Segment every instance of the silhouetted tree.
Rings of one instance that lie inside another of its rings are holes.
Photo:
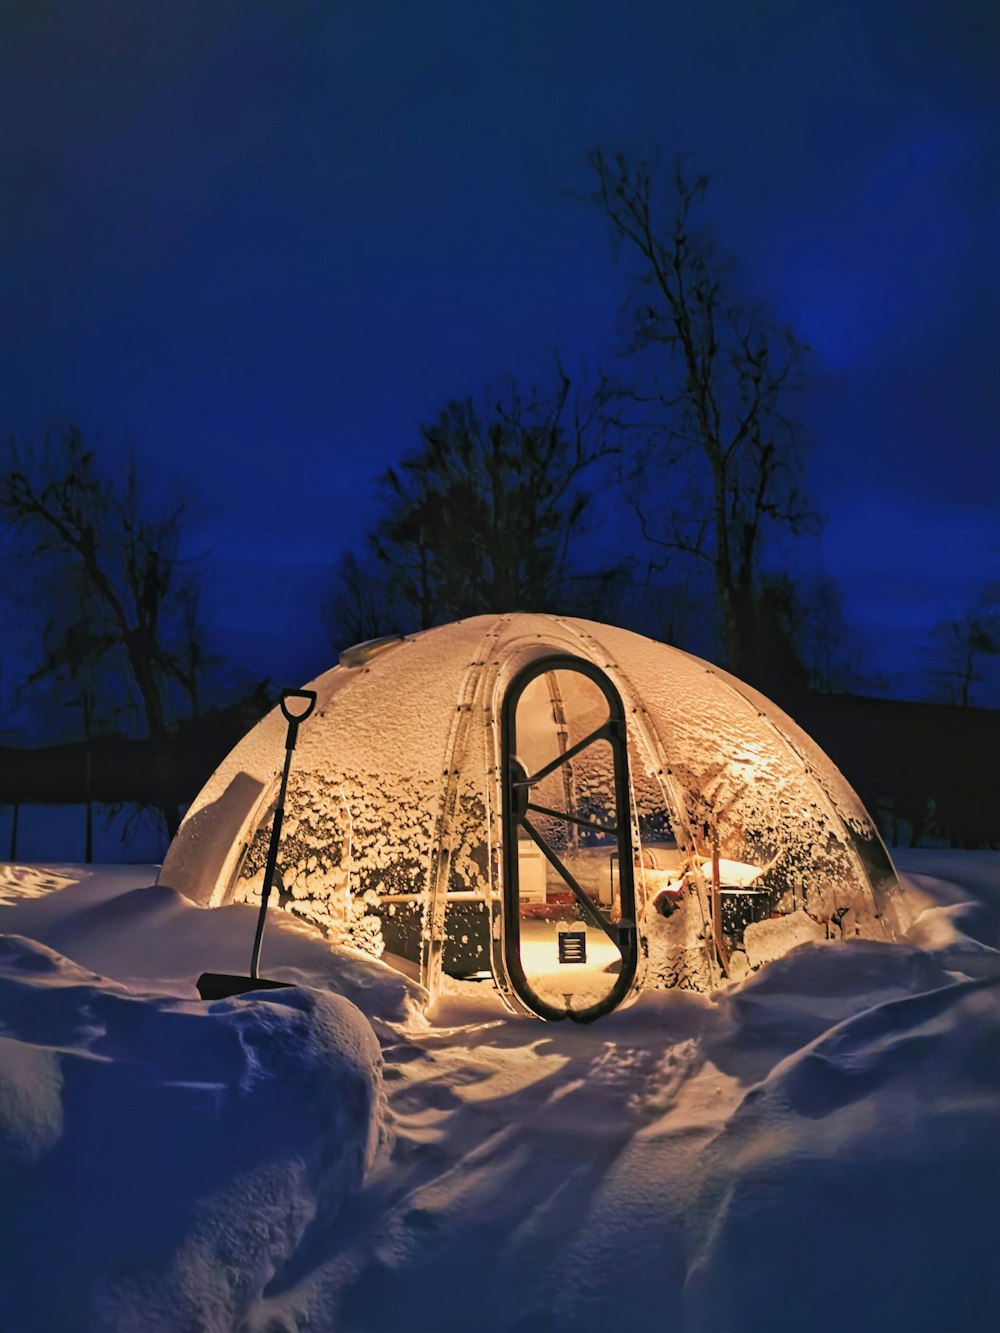
[[[451,402],[432,425],[421,427],[422,448],[383,475],[380,484],[385,510],[373,536],[373,549],[384,570],[383,602],[397,619],[422,628],[456,618],[494,610],[550,610],[567,606],[577,583],[577,601],[591,596],[596,581],[613,576],[611,571],[578,569],[575,559],[592,497],[583,480],[610,451],[599,415],[597,398],[571,400],[571,383],[562,372],[554,394],[522,396],[515,383],[479,402]],[[346,591],[361,614],[372,591],[350,583],[360,566],[349,566]]]
[[[760,581],[761,591],[758,595],[758,622],[767,615],[778,615],[776,637],[784,641],[784,656],[794,662],[793,669],[799,678],[800,685],[819,692],[840,693],[872,688],[874,683],[863,675],[860,647],[852,636],[845,618],[842,592],[836,582],[825,572],[794,578],[788,575],[765,576]]]
[[[810,683],[810,672],[805,659],[806,646],[798,587],[789,575],[772,574],[760,577],[754,589],[753,615],[744,624],[744,673],[765,693],[779,702],[793,704]]]
[[[196,676],[204,661],[194,642],[190,608],[196,604],[192,573],[179,560],[180,509],[151,519],[142,511],[134,465],[117,485],[98,474],[94,453],[76,427],[68,426],[36,447],[11,444],[0,479],[0,514],[22,538],[24,552],[41,575],[67,578],[85,586],[89,607],[85,626],[69,622],[60,630],[50,631],[49,656],[80,652],[83,659],[115,653],[134,690],[146,731],[153,742],[159,773],[165,789],[165,742],[172,711],[172,695],[179,682],[197,706]],[[176,804],[165,796],[162,807],[169,837],[176,831],[180,816]]]
[[[760,623],[760,554],[769,526],[799,534],[817,522],[800,489],[801,432],[786,413],[786,401],[797,384],[804,348],[788,329],[775,326],[759,306],[740,303],[728,287],[728,275],[696,219],[708,183],[706,177],[689,178],[679,161],[670,177],[659,162],[596,150],[588,158],[598,186],[590,198],[609,219],[615,239],[638,263],[628,305],[632,327],[630,384],[609,401],[615,422],[642,440],[625,484],[645,537],[660,551],[663,562],[684,556],[707,569],[718,601],[726,660],[733,671],[753,677],[765,626]]]
[[[77,714],[85,748],[85,862],[89,864],[93,859],[92,743],[109,719],[101,713],[102,697],[101,680],[118,645],[116,636],[109,632],[93,604],[93,595],[86,580],[79,576],[67,578],[64,570],[49,580],[42,599],[48,608],[48,618],[41,635],[41,662],[26,678],[21,692],[33,692],[40,686],[47,688],[49,694],[47,711],[71,712]]]
[[[186,698],[191,719],[198,722],[202,714],[205,686],[223,663],[223,659],[208,649],[208,635],[202,616],[200,586],[188,571],[177,584],[174,610],[175,628],[171,650],[164,658],[164,670],[177,682]]]
[[[989,585],[969,610],[959,617],[937,623],[930,633],[927,649],[932,664],[928,673],[937,690],[949,701],[967,707],[972,704],[974,687],[984,683],[987,663],[1000,659],[1000,586]]]
[[[324,609],[332,646],[341,650],[354,644],[398,632],[405,619],[405,614],[395,606],[388,587],[385,570],[372,559],[361,561],[350,552],[342,554],[335,567],[333,588]]]

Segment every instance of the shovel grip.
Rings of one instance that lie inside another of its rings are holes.
[[[290,723],[300,723],[307,719],[312,713],[316,703],[317,695],[315,691],[290,689],[283,689],[281,694],[280,705],[284,718]],[[305,701],[305,707],[297,712],[290,711],[287,702],[292,699]]]
[[[282,713],[289,725],[286,741],[286,750],[291,750],[295,748],[299,724],[306,720],[311,715],[316,704],[317,696],[315,691],[287,689],[283,689],[281,694],[280,705]],[[305,706],[296,712],[291,711],[288,705],[288,700],[303,700]]]

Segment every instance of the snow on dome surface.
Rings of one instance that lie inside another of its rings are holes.
[[[511,1007],[537,1012],[556,1005],[575,1018],[649,988],[712,989],[807,939],[894,938],[902,929],[896,873],[866,810],[832,762],[780,709],[737,679],[695,657],[621,629],[561,616],[515,614],[477,617],[387,643],[316,678],[317,710],[301,728],[292,768],[273,902],[319,926],[330,938],[419,971],[433,995],[445,974],[491,971]],[[228,756],[193,803],[165,859],[160,880],[205,905],[258,901],[284,746],[284,721],[276,707]],[[616,986],[634,936],[634,981]],[[613,715],[619,701],[624,720],[620,745]],[[523,1003],[522,971],[535,1002]],[[516,804],[524,789],[530,815]]]

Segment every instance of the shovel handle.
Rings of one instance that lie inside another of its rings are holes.
[[[280,837],[284,813],[284,803],[291,763],[292,753],[295,747],[299,724],[311,715],[316,703],[316,691],[287,689],[281,691],[280,705],[283,715],[289,724],[285,748],[285,760],[272,825],[265,867],[258,921],[251,959],[250,979],[255,982],[259,980],[258,966],[268,901],[277,865]],[[290,699],[304,700],[305,707],[297,713],[291,712],[287,706]]]
[[[290,689],[283,689],[281,694],[280,705],[284,718],[290,723],[300,723],[310,716],[316,705],[317,695],[315,691]],[[290,711],[287,705],[290,699],[295,699],[305,701],[305,706],[300,712],[294,713]]]

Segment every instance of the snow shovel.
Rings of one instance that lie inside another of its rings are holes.
[[[291,984],[259,977],[258,967],[269,896],[276,869],[279,845],[284,813],[284,804],[292,754],[296,744],[299,725],[311,715],[316,703],[315,691],[286,689],[282,691],[280,703],[282,713],[288,723],[284,766],[274,816],[266,861],[257,928],[252,952],[249,976],[214,973],[204,973],[197,979],[197,988],[202,1000],[217,1000],[253,991],[286,987]],[[300,712],[292,713],[288,706],[288,700],[304,701]]]

